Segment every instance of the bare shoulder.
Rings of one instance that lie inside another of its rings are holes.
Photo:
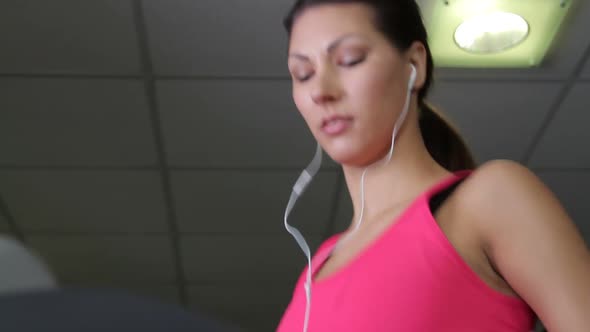
[[[586,331],[590,323],[590,285],[590,252],[580,232],[556,196],[532,171],[513,161],[495,160],[481,166],[457,189],[461,192],[458,199],[461,209],[461,215],[468,218],[477,228],[487,254],[507,282],[536,312],[550,331]]]
[[[461,187],[461,201],[464,209],[468,213],[480,216],[486,213],[495,214],[510,210],[511,206],[533,207],[538,206],[541,202],[550,204],[554,208],[562,209],[555,196],[545,184],[528,168],[514,161],[506,160],[493,160],[482,165],[473,172]]]
[[[506,160],[493,160],[482,165],[474,171],[461,187],[459,202],[463,215],[476,224],[478,228],[483,234],[482,238],[493,244],[500,237],[505,237],[511,234],[533,235],[536,230],[543,230],[547,233],[552,232],[561,232],[575,238],[579,238],[576,227],[556,195],[528,168],[514,161]],[[562,241],[563,237],[552,239]],[[568,229],[565,233],[563,228]]]
[[[491,198],[500,193],[507,194],[515,190],[519,193],[534,193],[538,189],[545,186],[541,181],[531,170],[517,162],[508,160],[494,160],[485,163],[476,169],[470,176],[466,182],[465,189],[470,196],[473,195],[477,198]]]
[[[509,160],[503,160],[499,159],[486,162],[475,170],[471,178],[476,180],[483,185],[497,185],[499,181],[504,181],[508,180],[507,182],[511,183],[515,180],[535,180],[535,175],[526,167],[517,162]],[[525,182],[519,182],[518,185],[525,185]]]

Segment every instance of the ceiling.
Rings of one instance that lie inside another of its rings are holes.
[[[292,102],[285,58],[286,38],[280,20],[293,0],[166,0],[41,1],[23,0],[16,2],[0,2],[0,110],[0,231],[20,238],[45,259],[64,285],[117,287],[189,307],[255,331],[272,331],[289,299],[294,283],[306,260],[283,226],[283,213],[293,182],[313,155],[315,144]],[[590,162],[587,99],[590,88],[590,3],[579,0],[545,64],[538,68],[522,70],[474,70],[438,69],[430,100],[452,118],[471,145],[479,161],[500,158],[514,159],[532,168],[557,194],[588,240],[590,236],[590,209],[587,201],[590,185]],[[327,162],[290,219],[308,236],[314,248],[330,234],[345,227],[351,212],[341,174],[334,162]],[[426,16],[433,1],[420,1]]]

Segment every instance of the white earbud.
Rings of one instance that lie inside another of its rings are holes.
[[[412,70],[410,78],[408,85],[408,89],[411,90],[413,90],[413,87],[415,83],[417,76],[417,72],[416,68],[412,63],[411,66]]]

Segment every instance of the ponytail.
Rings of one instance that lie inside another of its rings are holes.
[[[470,150],[462,137],[456,127],[431,105],[423,101],[419,105],[420,110],[419,123],[420,130],[426,147],[429,152],[436,162],[451,172],[468,169],[476,169],[476,163]]]

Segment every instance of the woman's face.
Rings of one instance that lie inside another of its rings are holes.
[[[394,125],[404,105],[408,81],[411,71],[410,63],[375,26],[373,8],[363,4],[329,4],[313,6],[303,10],[293,25],[289,47],[288,67],[292,77],[292,91],[294,102],[316,139],[327,153],[336,161],[342,164],[361,165],[369,164],[384,156],[390,147]]]

